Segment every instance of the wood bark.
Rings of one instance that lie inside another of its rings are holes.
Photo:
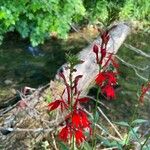
[[[14,105],[1,110],[0,111],[0,147],[2,144],[3,149],[10,150],[8,149],[22,150],[31,149],[34,147],[34,143],[39,142],[43,137],[47,137],[52,130],[56,127],[63,121],[63,117],[57,114],[52,117],[49,116],[47,112],[47,103],[45,100],[48,95],[54,100],[60,97],[64,88],[63,82],[62,82],[57,73],[55,80],[50,82],[51,83],[44,87],[37,89],[32,95],[24,97],[24,101],[27,107],[22,108],[18,107],[20,103],[20,101]],[[89,87],[91,87],[98,72],[98,67],[95,60],[95,55],[92,50],[93,44],[101,44],[101,38],[99,37],[91,43],[88,47],[84,49],[78,54],[78,58],[85,62],[75,66],[77,71],[74,73],[73,77],[80,75],[84,75],[79,81],[78,88],[81,92],[81,96],[85,96],[88,92]],[[112,27],[109,31],[110,39],[107,46],[107,53],[112,53],[116,54],[119,48],[122,44],[130,32],[130,26],[125,23],[119,23]],[[66,69],[68,64],[64,64],[58,72],[62,70],[67,80],[69,79],[69,69]],[[107,61],[107,55],[104,61]],[[99,53],[99,57],[101,57],[100,55]]]

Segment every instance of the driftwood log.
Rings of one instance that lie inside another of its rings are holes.
[[[34,148],[34,143],[40,141],[43,137],[47,137],[59,124],[63,122],[63,117],[57,115],[53,118],[48,115],[47,110],[47,102],[44,100],[49,96],[54,100],[59,97],[62,93],[64,87],[63,83],[57,74],[56,73],[56,78],[47,85],[34,91],[31,95],[26,96],[22,96],[22,100],[21,100],[14,105],[0,110],[0,146],[5,150],[9,150],[13,149],[18,150],[26,150]],[[88,92],[89,87],[91,87],[96,76],[98,72],[98,67],[95,61],[95,55],[92,50],[94,43],[101,44],[101,38],[99,37],[92,42],[89,46],[81,51],[78,55],[79,59],[83,60],[85,62],[77,65],[76,68],[77,72],[75,72],[74,77],[78,75],[84,75],[79,81],[78,88],[81,92],[81,96],[85,96]],[[122,44],[130,32],[130,26],[125,23],[120,23],[111,27],[109,31],[110,39],[107,46],[107,52],[116,54],[119,48]],[[68,80],[69,71],[66,68],[67,64],[65,64],[60,68]],[[107,61],[107,55],[104,61]],[[23,107],[18,107],[21,105]]]

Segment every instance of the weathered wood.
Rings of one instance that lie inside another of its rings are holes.
[[[56,73],[56,79],[50,82],[46,87],[40,88],[34,92],[31,96],[25,97],[24,100],[28,106],[22,109],[18,108],[19,102],[7,112],[3,114],[4,110],[0,110],[0,144],[7,150],[12,149],[19,150],[30,149],[34,147],[34,143],[42,139],[43,136],[47,136],[51,130],[57,126],[63,121],[62,117],[51,118],[47,113],[47,102],[44,101],[47,95],[50,95],[54,99],[59,98],[63,91],[64,87],[63,83]],[[78,55],[79,59],[83,60],[84,63],[77,65],[76,68],[77,72],[74,73],[73,77],[80,75],[84,75],[79,82],[78,88],[81,92],[81,97],[87,94],[89,87],[93,85],[93,82],[98,72],[98,67],[95,61],[95,55],[92,50],[93,45],[97,43],[97,44],[101,44],[101,38],[99,37],[93,41],[91,45],[81,51]],[[130,26],[124,23],[119,23],[109,30],[110,39],[107,46],[107,52],[116,54],[119,48],[126,38],[130,31]],[[66,68],[67,64],[64,64],[61,69],[68,80],[69,71]],[[107,61],[107,55],[104,61]]]
[[[79,82],[78,86],[78,90],[82,91],[81,95],[86,95],[90,85],[91,85],[96,76],[98,72],[98,65],[96,64],[95,55],[92,50],[93,45],[96,44],[101,45],[101,39],[99,36],[97,39],[93,41],[91,45],[84,49],[78,54],[78,58],[84,61],[84,63],[77,65],[76,68],[77,71],[74,73],[74,77],[76,77],[78,75],[83,75],[83,76]],[[126,38],[130,31],[130,26],[124,23],[121,23],[116,25],[112,26],[109,33],[110,37],[110,39],[107,45],[107,54],[105,58],[104,65],[106,61],[107,63],[108,57],[108,53],[111,53],[116,54],[119,48],[122,44]],[[66,79],[69,79],[69,68],[67,71],[67,64],[66,64],[62,66],[61,70],[63,70],[64,74],[66,77]],[[58,75],[56,78],[60,80]],[[100,53],[99,56],[100,57],[101,57]]]

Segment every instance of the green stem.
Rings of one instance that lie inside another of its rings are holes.
[[[70,68],[69,80],[70,84],[70,103],[71,113],[73,110],[73,103],[74,105],[73,100],[73,95],[72,84],[73,86],[72,76],[73,70],[72,72],[73,68],[72,64],[69,65],[71,65]],[[76,149],[75,148],[75,144],[74,146],[75,142],[75,139],[73,134],[72,145],[72,150]]]
[[[142,144],[141,149],[142,150],[144,146],[144,144],[145,146],[147,142],[150,138],[150,134],[146,139],[144,143]]]
[[[130,135],[129,134],[132,129],[132,133],[133,131],[132,126],[132,122],[135,120],[137,111],[138,110],[138,106],[139,105],[135,106],[134,110],[133,115],[129,124],[130,125],[129,128],[126,140],[125,141],[125,145],[127,145],[128,141]],[[137,139],[139,138],[137,137],[136,137]],[[139,144],[140,144],[140,143],[139,142]]]
[[[95,107],[94,112],[94,126],[93,131],[92,142],[92,146],[93,150],[95,150],[96,142],[95,135],[96,137],[96,125],[95,125],[97,121],[96,119],[96,115],[98,103],[99,98],[100,88],[98,88],[97,94]]]
[[[93,131],[92,142],[92,146],[93,150],[95,150],[96,146],[96,138],[95,140],[96,132],[96,115],[98,103],[99,98],[100,88],[98,88],[96,98],[96,102],[94,112],[93,116],[94,114],[94,124]],[[101,67],[99,64],[99,73],[101,71]]]
[[[72,67],[71,65],[69,78],[70,84],[70,99],[71,103],[70,101],[71,107],[71,112],[73,109],[73,97],[72,84],[73,84],[72,79]]]

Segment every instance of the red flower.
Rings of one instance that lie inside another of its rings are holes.
[[[78,83],[80,79],[80,77],[81,79],[83,75],[79,75],[75,77],[74,82],[74,86],[71,88],[74,89],[74,95],[76,95],[78,91],[77,88]]]
[[[149,91],[147,90],[150,90],[150,82],[148,83],[146,84],[148,85],[143,86],[145,85],[142,86],[141,91],[140,102],[143,103],[144,102],[144,98],[145,94]]]
[[[80,98],[76,100],[81,103],[85,103],[89,101],[89,98],[87,97],[82,97],[84,98]]]
[[[78,144],[83,143],[81,142],[85,141],[86,138],[85,137],[82,131],[80,130],[75,130],[75,136],[77,145]]]
[[[96,55],[96,59],[97,63],[99,62],[98,53],[99,49],[97,45],[95,44],[93,47],[93,51]]]
[[[116,73],[114,72],[108,71],[106,72],[100,72],[97,76],[95,80],[97,85],[101,86],[100,87],[105,83],[112,85],[113,84],[114,86],[117,82],[116,77]]]
[[[54,100],[56,101],[52,102],[48,105],[49,111],[51,111],[59,107],[60,106],[62,111],[65,109],[63,108],[68,108],[67,104],[63,101],[65,100]]]
[[[80,103],[85,103],[89,101],[89,98],[86,97],[80,98],[77,97],[77,98],[74,104],[74,109],[76,109],[79,102]]]
[[[105,59],[106,53],[106,49],[105,48],[101,48],[101,59],[99,63],[102,64],[104,57]]]
[[[70,99],[71,101],[70,94],[70,87],[68,83],[67,82],[66,78],[62,72],[59,72],[59,76],[64,80],[64,83],[66,87],[68,98],[68,104],[70,104]]]
[[[78,127],[83,128],[90,128],[90,123],[87,117],[87,115],[83,110],[79,109],[80,110],[74,110],[72,114],[72,125],[77,128],[80,128]]]
[[[101,35],[102,41],[102,48],[104,45],[106,49],[106,46],[110,38],[109,35],[108,31],[106,31]]]
[[[80,110],[81,123],[82,127],[91,129],[90,126],[91,123],[89,121],[87,117],[87,114],[82,110]]]
[[[98,54],[99,47],[98,49],[98,47],[95,43],[93,47],[93,52],[97,54]]]
[[[97,76],[95,80],[97,85],[102,86],[103,82],[105,81],[106,77],[104,72],[100,72]]]
[[[116,98],[115,97],[115,93],[114,89],[111,85],[107,85],[102,88],[102,93],[105,93],[108,99]]]
[[[70,130],[71,130],[69,126],[66,125],[60,132],[59,134],[59,138],[65,142],[67,142],[68,138],[71,138],[70,132],[71,134]]]
[[[117,82],[116,77],[116,73],[114,72],[108,71],[107,73],[106,71],[107,81],[108,79],[108,84],[109,84],[113,85],[111,84],[115,85]]]
[[[78,128],[80,126],[81,122],[79,113],[77,111],[73,111],[72,116],[72,122],[73,126]]]

